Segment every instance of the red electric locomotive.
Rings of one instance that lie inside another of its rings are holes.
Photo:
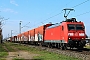
[[[50,46],[55,46],[63,48],[61,49],[66,49],[68,45],[70,48],[75,48],[73,47],[78,48],[83,48],[83,45],[84,47],[86,43],[85,39],[86,37],[85,33],[85,29],[83,28],[85,28],[83,22],[79,21],[81,22],[77,22],[75,18],[70,18],[72,19],[67,19],[67,20],[60,23],[58,23],[48,27],[45,31],[45,33],[44,40],[45,38],[44,42],[48,42],[49,47]]]
[[[48,46],[50,47],[51,46],[61,47],[59,48],[66,49],[68,47],[72,48],[76,47],[74,48],[83,48],[84,47],[86,43],[85,38],[86,38],[85,29],[83,22],[79,21],[81,22],[76,21],[76,18],[67,19],[67,17],[71,10],[72,11],[75,9],[62,9],[65,10],[65,12],[64,16],[66,19],[67,20],[60,23],[55,24],[51,26],[50,26],[46,29],[45,30],[44,42],[48,42]],[[66,12],[67,11],[69,11],[67,15]]]

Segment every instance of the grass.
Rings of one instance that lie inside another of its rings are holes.
[[[22,58],[15,58],[12,60],[25,60]]]
[[[67,56],[60,54],[53,53],[45,51],[38,51],[40,52],[36,52],[40,54],[40,56],[36,56],[34,57],[35,59],[48,60],[82,60],[77,58],[76,58],[68,56]]]
[[[3,57],[8,55],[8,53],[6,52],[0,52],[0,57]]]
[[[39,51],[41,50],[35,52],[41,55],[40,56],[36,56],[34,57],[35,59],[48,60],[82,60],[74,57],[72,57],[60,54],[58,54],[51,52],[53,53],[46,51]]]
[[[88,45],[86,46],[84,47],[90,49],[90,45]]]
[[[6,43],[3,45],[6,46],[9,51],[16,51],[16,50],[14,50],[13,48],[16,48],[17,50],[24,50],[24,51],[27,51],[31,53],[38,54],[39,56],[35,56],[35,57],[33,57],[33,60],[82,60],[77,58],[71,57],[70,56],[66,56],[61,54],[51,53],[44,50],[41,50],[37,48],[33,48],[25,45],[21,45],[21,44]],[[2,48],[2,45],[0,46],[0,51],[3,51],[3,53],[0,52],[0,56],[3,58],[4,57],[8,55],[8,52],[5,52],[5,50]],[[13,60],[25,60],[23,58],[15,58]],[[12,48],[12,47],[14,47]],[[2,48],[2,49],[1,49]],[[0,60],[1,60],[1,59]],[[4,60],[4,59],[3,59]]]
[[[12,52],[16,50],[13,48],[11,43],[5,43],[4,45],[9,52]]]
[[[5,58],[8,54],[8,52],[2,47],[6,44],[0,44],[0,60],[5,60],[4,56]]]
[[[47,60],[82,60],[77,58],[72,57],[59,54],[47,52],[48,51],[42,51],[39,49],[34,48],[26,46],[20,45],[13,45],[12,43],[12,46],[14,46],[18,48],[19,50],[23,50],[31,52],[37,54],[41,55],[39,56],[35,56],[34,59]]]
[[[0,52],[6,52],[6,50],[2,47],[6,44],[0,44]]]

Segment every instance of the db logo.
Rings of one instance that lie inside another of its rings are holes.
[[[75,36],[78,36],[78,33],[75,33]]]

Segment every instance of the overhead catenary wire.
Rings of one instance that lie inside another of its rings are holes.
[[[43,21],[36,24],[34,26],[40,23],[44,23],[42,22],[45,21],[57,16],[61,14],[62,12],[61,10],[61,12],[48,18],[44,20]],[[90,0],[85,0],[85,1],[78,4],[72,7],[73,8],[77,7],[89,1],[90,1]],[[81,13],[80,15],[82,15]],[[84,14],[85,14],[85,13],[84,12]]]
[[[46,21],[52,18],[61,14],[62,12],[61,10],[61,12],[48,18],[44,20],[41,22],[38,23],[32,26],[35,26],[40,23],[44,24],[43,21],[45,21]]]
[[[27,26],[30,22],[27,23],[27,24],[21,27],[22,28]]]
[[[74,6],[71,8],[74,8],[83,4],[89,1],[90,1],[90,0],[84,0],[86,1],[82,2],[81,3]],[[83,15],[90,13],[90,11],[85,11],[87,12],[84,12],[75,16],[75,17]]]
[[[45,21],[50,19],[61,14],[62,12],[61,10],[61,12],[48,18],[42,21]]]
[[[62,10],[61,12],[48,18],[46,19],[41,22],[38,22],[44,24],[43,21],[47,21],[48,20],[61,14],[62,14]],[[71,1],[66,4],[67,5],[73,1]],[[35,24],[34,26],[38,24],[39,23]]]
[[[73,8],[77,7],[89,1],[90,1],[90,0],[86,0],[86,1],[80,3],[72,7]],[[50,19],[61,14],[62,12],[61,10],[61,13],[59,13],[46,19],[42,21],[44,21],[49,20]],[[40,22],[42,23],[44,22]]]
[[[74,8],[83,4],[89,1],[90,1],[90,0],[86,0],[86,1],[80,3],[72,7],[73,8]],[[50,20],[48,19],[50,19],[61,14],[62,12],[61,10],[61,13],[59,13],[46,19],[42,21]]]
[[[75,17],[79,16],[90,13],[90,11],[86,11],[88,12],[85,12],[75,16]]]
[[[59,9],[63,10],[60,8],[59,8],[54,11],[49,14],[51,14],[59,10]],[[73,1],[73,0],[68,2],[64,5],[66,6]]]
[[[90,1],[90,0],[86,0],[86,1],[80,3],[72,7],[73,8],[74,8],[83,4],[89,1]]]

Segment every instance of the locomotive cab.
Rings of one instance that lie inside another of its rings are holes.
[[[79,21],[81,22],[77,22],[75,18],[70,18],[72,19],[68,19],[66,20],[67,24],[68,36],[68,45],[73,48],[74,47],[79,48],[85,46],[86,43],[85,39],[86,37],[85,32],[85,28],[83,22]]]

